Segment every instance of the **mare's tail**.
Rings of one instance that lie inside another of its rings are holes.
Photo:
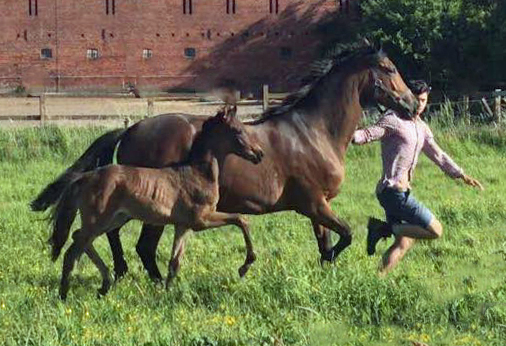
[[[49,241],[52,247],[52,260],[56,261],[60,253],[68,238],[71,226],[76,216],[77,210],[77,205],[79,198],[81,178],[83,177],[83,173],[70,173],[66,175],[65,181],[65,185],[62,185],[62,193],[56,204],[51,208],[50,221],[52,225],[53,232]]]
[[[117,144],[121,139],[123,134],[126,130],[122,129],[117,129],[106,133],[94,141],[90,146],[78,160],[55,180],[44,188],[42,192],[30,203],[32,211],[44,211],[58,201],[65,188],[72,179],[74,173],[79,173],[88,171],[112,163],[115,149]]]

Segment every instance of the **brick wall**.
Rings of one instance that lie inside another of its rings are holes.
[[[314,30],[316,23],[331,16],[342,1],[328,0],[228,0],[229,10],[227,14],[227,0],[2,0],[0,4],[0,89],[11,89],[21,83],[31,92],[76,90],[87,91],[120,91],[128,81],[142,90],[193,89],[203,90],[219,85],[232,85],[244,91],[255,91],[264,82],[278,89],[289,89],[296,86],[308,63],[315,58],[316,48],[321,40]],[[94,60],[87,57],[87,49],[98,49],[99,58]],[[41,58],[42,48],[51,49],[52,58]],[[144,49],[149,49],[153,57],[143,58]],[[188,53],[195,52],[195,57],[184,56]]]

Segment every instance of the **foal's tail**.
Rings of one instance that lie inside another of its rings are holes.
[[[90,146],[75,163],[71,166],[55,180],[44,188],[44,189],[30,204],[32,211],[43,211],[56,203],[71,179],[74,173],[79,173],[88,171],[112,163],[115,149],[117,144],[126,130],[124,129],[117,129],[106,133],[94,141]]]
[[[69,236],[70,229],[77,213],[77,205],[79,198],[81,177],[82,178],[84,173],[68,173],[65,178],[65,184],[62,180],[62,191],[61,196],[51,209],[50,220],[53,230],[53,232],[49,241],[52,247],[52,260],[55,261],[58,257]]]

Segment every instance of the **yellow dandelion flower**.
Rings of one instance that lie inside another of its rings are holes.
[[[225,321],[229,326],[231,326],[235,324],[236,323],[236,319],[234,317],[230,316],[226,316]]]

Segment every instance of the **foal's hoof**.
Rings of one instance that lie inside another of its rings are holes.
[[[165,281],[165,290],[167,291],[169,290],[174,278],[173,277],[171,278],[172,277],[167,277],[167,279]]]
[[[245,265],[241,266],[238,270],[239,275],[242,279],[245,276],[248,271],[250,266],[248,265]]]
[[[61,291],[60,289],[59,295],[60,299],[64,301],[65,301],[67,297],[67,292],[65,291]]]

